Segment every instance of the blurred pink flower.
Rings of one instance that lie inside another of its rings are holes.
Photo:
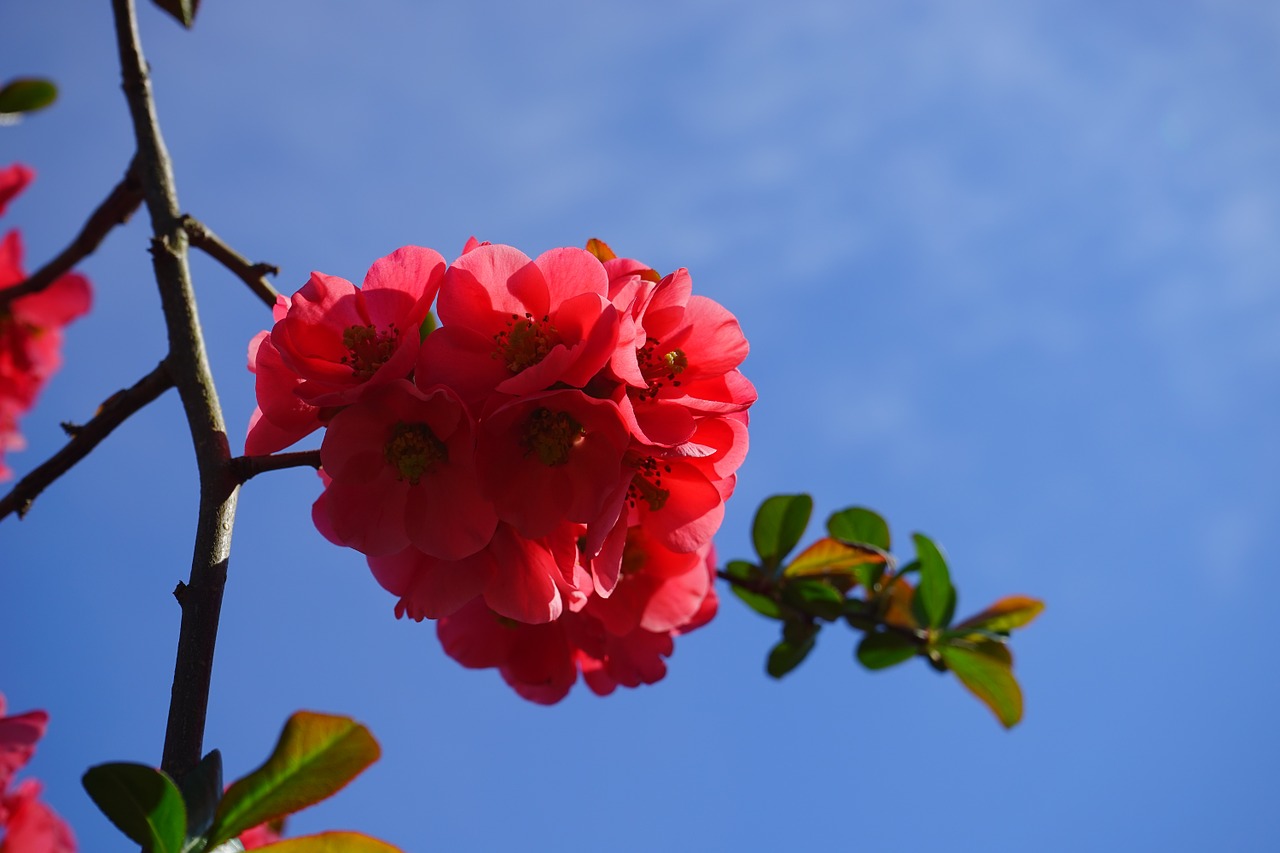
[[[76,847],[74,838],[68,826],[46,805],[37,799],[41,789],[38,782],[29,779],[13,786],[13,777],[30,759],[47,726],[49,716],[42,710],[6,717],[4,698],[0,694],[0,853],[74,853]]]
[[[18,430],[18,418],[32,407],[45,384],[61,365],[62,327],[90,310],[91,292],[87,279],[77,273],[67,273],[42,290],[17,298],[0,310],[0,480],[12,476],[3,459],[4,451],[22,449],[26,444]],[[0,240],[0,292],[26,279],[22,261],[22,244],[20,234],[12,230]],[[0,171],[0,212],[32,180],[34,173],[24,165],[16,164]]]

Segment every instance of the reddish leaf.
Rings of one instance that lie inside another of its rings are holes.
[[[956,630],[977,629],[992,631],[1007,631],[1024,626],[1034,620],[1044,610],[1044,603],[1038,599],[1022,596],[1010,596],[1001,599],[979,613],[968,618],[955,626]]]
[[[816,577],[827,578],[836,582],[846,591],[857,583],[855,567],[862,565],[884,566],[887,562],[883,554],[872,549],[849,544],[828,537],[816,541],[795,558],[784,570],[785,577]]]

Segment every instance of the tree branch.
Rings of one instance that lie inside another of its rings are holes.
[[[207,358],[188,266],[188,237],[181,220],[170,160],[159,129],[146,62],[140,44],[133,0],[111,0],[124,89],[137,145],[137,172],[153,227],[152,260],[169,338],[168,366],[181,398],[192,437],[199,472],[200,500],[190,577],[181,601],[182,614],[162,766],[175,779],[195,768],[201,756],[215,645],[239,487],[228,466],[230,455],[224,419]]]
[[[229,464],[233,475],[241,485],[260,473],[296,467],[308,467],[319,469],[321,465],[319,449],[296,452],[254,456],[242,456],[231,459]]]
[[[279,267],[265,263],[253,263],[232,249],[205,225],[187,213],[181,219],[192,246],[200,249],[217,261],[238,277],[269,307],[274,307],[279,294],[264,277],[269,274],[274,276],[279,274]]]
[[[84,426],[63,426],[72,438],[63,448],[17,483],[7,495],[0,499],[0,521],[15,511],[20,518],[24,516],[34,501],[45,489],[82,459],[130,416],[156,399],[173,384],[163,361],[154,370],[131,387],[115,393],[100,406],[97,413]]]
[[[142,202],[142,191],[132,162],[124,177],[92,213],[78,234],[62,252],[22,282],[0,291],[0,312],[4,311],[13,300],[45,289],[96,249],[111,229],[126,222]]]

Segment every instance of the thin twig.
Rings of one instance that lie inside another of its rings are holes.
[[[261,473],[297,467],[308,467],[319,469],[321,465],[319,449],[266,455],[235,457],[228,463],[233,475],[241,485]]]
[[[167,362],[182,401],[193,443],[199,474],[200,499],[190,576],[180,604],[182,613],[168,721],[161,767],[172,776],[179,779],[197,766],[201,756],[218,625],[229,560],[238,489],[228,464],[231,457],[224,419],[207,359],[188,263],[188,237],[182,223],[170,159],[161,136],[146,63],[141,49],[133,0],[111,0],[124,89],[137,145],[137,171],[153,228],[152,255],[170,346]]]
[[[72,437],[64,447],[18,482],[9,493],[0,499],[0,520],[15,512],[21,517],[29,510],[34,500],[50,485],[90,452],[127,418],[156,399],[174,384],[163,362],[131,387],[115,393],[102,404],[93,418],[83,425],[64,425],[64,430]]]
[[[126,222],[142,202],[142,192],[132,163],[124,177],[92,213],[78,234],[62,252],[22,282],[0,291],[0,312],[4,311],[13,300],[45,289],[96,249],[111,229]]]
[[[279,267],[265,263],[253,263],[230,247],[204,224],[189,214],[182,216],[182,223],[193,246],[200,249],[217,261],[238,277],[269,307],[273,307],[279,294],[265,278],[268,274],[274,276],[279,274]]]
[[[776,603],[785,613],[789,612],[798,617],[813,619],[814,615],[803,610],[792,604],[782,601],[779,586],[768,578],[763,578],[753,581],[735,577],[724,570],[717,569],[716,576],[732,585],[759,596],[768,598]],[[915,643],[923,648],[928,638],[928,632],[923,630],[887,622],[874,606],[874,601],[866,601],[867,608],[865,612],[858,612],[857,617],[869,626],[868,630],[881,630],[898,635]],[[846,600],[846,607],[851,603]]]

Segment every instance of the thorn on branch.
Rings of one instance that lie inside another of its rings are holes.
[[[73,438],[80,433],[83,428],[82,426],[68,421],[60,422],[60,427],[67,436]]]
[[[166,362],[161,362],[153,371],[129,388],[112,395],[85,425],[63,424],[63,428],[72,437],[64,447],[18,482],[0,501],[0,520],[14,512],[22,519],[30,509],[34,500],[50,485],[86,456],[118,426],[134,413],[156,399],[173,384]]]
[[[253,263],[226,244],[204,224],[189,214],[183,214],[180,218],[181,225],[186,232],[192,246],[200,249],[242,280],[269,308],[275,305],[278,293],[266,279],[267,275],[275,276],[279,274],[278,266],[263,262]]]
[[[253,477],[265,472],[296,467],[310,467],[318,470],[321,466],[319,449],[257,456],[241,456],[230,459],[228,463],[231,474],[238,484],[243,484]]]

